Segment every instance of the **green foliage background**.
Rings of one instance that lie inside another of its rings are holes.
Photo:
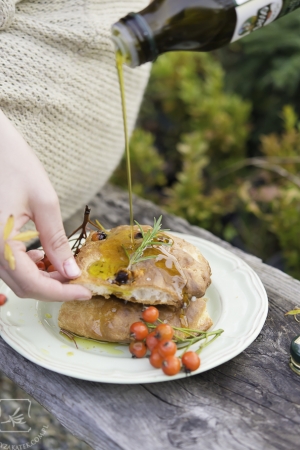
[[[214,54],[202,53],[173,53],[162,55],[153,66],[151,77],[142,107],[137,127],[131,139],[131,154],[134,192],[158,203],[170,212],[185,218],[190,222],[206,229],[270,263],[276,265],[300,279],[300,241],[299,237],[300,197],[300,123],[298,117],[300,113],[300,11],[292,14]],[[112,178],[114,183],[127,187],[125,164],[124,158]]]

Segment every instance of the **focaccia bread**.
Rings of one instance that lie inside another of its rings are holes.
[[[156,245],[146,249],[142,257],[154,256],[154,258],[141,261],[129,267],[129,260],[127,255],[132,253],[139,247],[142,240],[141,232],[137,226],[133,226],[133,244],[131,240],[131,226],[124,225],[115,228],[102,235],[101,240],[93,240],[93,235],[98,232],[91,233],[77,257],[77,262],[82,272],[81,276],[71,283],[80,284],[91,290],[94,295],[101,295],[108,298],[112,295],[122,299],[149,305],[169,305],[179,308],[193,297],[202,298],[211,282],[211,272],[209,264],[197,248],[180,238],[165,232],[160,232],[157,239],[166,242],[171,245]],[[143,225],[142,229],[146,231],[151,227]]]
[[[80,301],[66,302],[62,304],[59,314],[58,323],[61,328],[84,337],[104,341],[124,343],[130,342],[130,327],[132,323],[140,321],[143,305],[138,303],[126,302],[113,296],[108,299],[100,296],[84,302]],[[187,322],[188,328],[205,331],[211,327],[212,323],[207,311],[205,299],[193,299],[184,311]],[[182,313],[182,309],[178,309],[168,306],[157,306],[159,312],[159,316],[162,321],[166,321],[173,326],[178,327],[182,327],[180,317]],[[182,338],[186,336],[183,333],[176,331],[175,334]]]

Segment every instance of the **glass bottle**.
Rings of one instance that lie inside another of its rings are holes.
[[[300,0],[182,0],[155,0],[139,13],[131,13],[121,19],[112,26],[112,38],[118,51],[122,54],[126,64],[132,67],[136,67],[149,61],[154,61],[160,54],[171,51],[183,50],[198,51],[208,51],[216,49],[245,36],[280,17],[292,11],[300,6]]]
[[[299,335],[292,339],[290,347],[290,361],[289,365],[292,370],[299,375],[300,375],[300,335]]]

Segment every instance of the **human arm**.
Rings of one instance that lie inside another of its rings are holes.
[[[76,278],[80,272],[69,246],[62,223],[58,198],[41,163],[22,137],[5,115],[0,111],[0,250],[0,278],[4,280],[18,296],[35,298],[51,301],[63,301],[79,299],[87,299],[91,297],[91,292],[82,286],[63,284],[69,279]],[[3,231],[5,223],[10,215],[14,216],[14,228],[12,232],[12,236],[18,232],[30,219],[34,222],[39,233],[42,245],[47,255],[59,272],[48,274],[38,270],[34,261],[36,254],[31,258],[22,242],[10,239],[9,244],[12,249],[16,264],[15,270],[10,269],[8,264],[4,257],[4,248]]]

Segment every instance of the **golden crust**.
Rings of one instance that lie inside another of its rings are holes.
[[[137,303],[127,302],[112,296],[109,300],[99,296],[87,301],[73,301],[63,303],[59,312],[58,323],[60,327],[83,337],[104,341],[126,343],[130,341],[129,329],[131,324],[140,320],[143,306]],[[185,312],[188,328],[205,331],[212,326],[212,322],[207,312],[205,299],[197,299],[190,303]],[[160,319],[169,323],[173,326],[181,327],[180,315],[182,314],[182,310],[167,306],[158,306]],[[185,337],[181,332],[179,337]]]
[[[77,257],[77,262],[82,272],[80,277],[70,282],[84,285],[95,295],[101,295],[108,298],[112,295],[129,301],[152,305],[164,304],[173,306],[178,308],[182,305],[184,300],[189,301],[192,297],[201,298],[210,284],[211,269],[207,261],[193,245],[179,238],[167,233],[160,233],[161,238],[172,241],[172,246],[159,246],[148,249],[144,252],[145,256],[156,254],[156,258],[139,262],[133,265],[126,283],[118,282],[117,273],[126,269],[129,263],[123,247],[129,248],[131,244],[131,227],[126,225],[111,229],[105,240],[92,241],[92,232]],[[133,234],[135,235],[140,231],[135,225]],[[136,239],[134,245],[139,246],[140,241]],[[145,231],[151,227],[143,226]]]

